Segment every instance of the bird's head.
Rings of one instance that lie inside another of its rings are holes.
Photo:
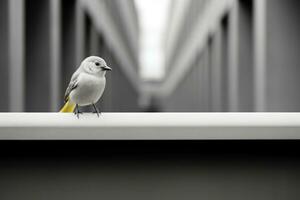
[[[109,67],[107,65],[104,59],[101,58],[96,56],[89,56],[91,57],[87,57],[81,64],[81,65],[83,69],[86,73],[93,74],[101,76],[105,76],[106,72],[106,71],[110,71],[113,70]]]

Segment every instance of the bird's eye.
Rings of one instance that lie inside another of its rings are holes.
[[[95,63],[96,66],[100,66],[100,63],[98,62]]]

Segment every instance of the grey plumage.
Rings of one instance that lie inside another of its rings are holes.
[[[69,84],[67,88],[65,93],[64,98],[65,103],[69,100],[69,96],[72,90],[74,90],[78,85],[77,78],[79,74],[78,72],[77,74],[73,74],[73,75]]]

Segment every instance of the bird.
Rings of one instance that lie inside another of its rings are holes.
[[[77,70],[73,74],[64,96],[64,105],[60,111],[61,113],[72,112],[79,118],[79,114],[81,114],[79,107],[82,106],[93,106],[94,111],[99,118],[99,111],[95,104],[96,104],[103,94],[104,90],[105,90],[106,80],[105,76],[107,71],[112,71],[112,68],[108,67],[107,64],[103,58],[96,56],[89,56],[83,60]]]

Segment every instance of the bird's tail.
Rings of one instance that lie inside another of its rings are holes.
[[[68,100],[60,111],[60,113],[67,113],[74,112],[74,110],[76,105],[74,104],[69,101]]]

